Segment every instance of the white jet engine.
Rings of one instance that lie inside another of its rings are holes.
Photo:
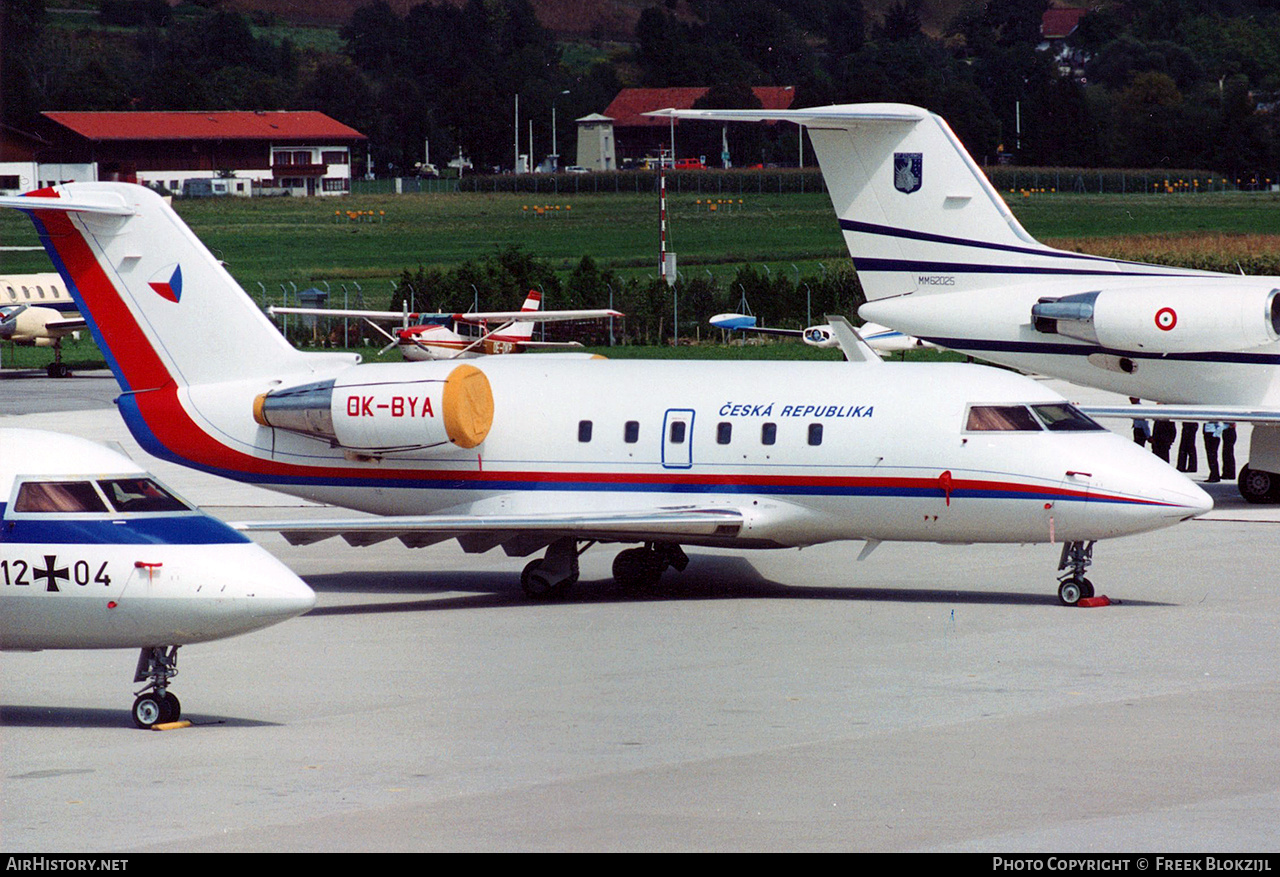
[[[1032,309],[1032,322],[1038,332],[1068,336],[1112,349],[1167,354],[1247,350],[1280,340],[1280,289],[1244,288],[1209,284],[1175,288],[1153,287],[1111,289],[1040,300]]]
[[[373,454],[407,450],[473,448],[482,443],[492,426],[494,407],[492,391],[486,374],[473,366],[423,362],[409,369],[403,364],[369,364],[353,366],[331,380],[278,389],[256,396],[253,409],[254,419],[259,425],[323,439],[350,451]]]

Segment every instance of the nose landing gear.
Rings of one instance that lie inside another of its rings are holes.
[[[1082,599],[1093,597],[1095,593],[1093,585],[1085,576],[1085,572],[1092,561],[1094,541],[1075,541],[1064,543],[1058,569],[1060,573],[1058,579],[1060,583],[1058,593],[1060,601],[1065,605],[1074,606]]]
[[[181,706],[178,698],[167,690],[168,683],[178,672],[176,666],[177,646],[143,648],[140,654],[134,681],[149,683],[137,696],[132,709],[133,719],[138,728],[149,729],[155,725],[177,721],[181,714]]]

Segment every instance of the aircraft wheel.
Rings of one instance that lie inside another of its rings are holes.
[[[1255,470],[1246,465],[1241,468],[1237,480],[1237,484],[1242,497],[1248,502],[1255,504],[1273,502],[1277,499],[1276,494],[1280,484],[1274,474],[1263,470]]]
[[[1059,590],[1059,597],[1063,605],[1072,606],[1076,605],[1080,599],[1084,596],[1084,586],[1088,584],[1087,580],[1078,581],[1073,579],[1070,579],[1061,583]]]
[[[63,363],[59,362],[55,362],[49,364],[46,370],[49,377],[54,378],[62,378],[69,377],[71,373],[69,368]]]
[[[535,559],[526,565],[522,571],[521,580],[522,588],[529,597],[537,599],[545,599],[550,595],[553,589],[550,581],[541,571],[543,563],[542,559]]]
[[[175,722],[181,717],[181,705],[179,700],[175,695],[167,691],[163,697],[164,714],[160,723]]]
[[[165,721],[166,705],[164,699],[158,696],[153,692],[148,692],[138,697],[134,702],[132,711],[134,723],[141,729],[148,729]]]
[[[612,567],[612,571],[615,581],[622,587],[629,590],[642,590],[655,588],[660,580],[664,567],[658,560],[655,552],[647,548],[635,548],[622,551],[615,557]]]

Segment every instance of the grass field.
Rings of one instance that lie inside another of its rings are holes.
[[[418,194],[333,198],[176,201],[176,209],[252,295],[278,301],[281,283],[304,287],[328,282],[335,304],[340,304],[343,284],[353,293],[358,283],[368,306],[382,306],[402,269],[447,267],[515,245],[567,272],[584,255],[624,274],[656,273],[658,234],[657,197],[607,194],[533,200],[530,195]],[[1168,195],[1107,195],[1043,194],[1009,198],[1015,212],[1031,234],[1053,245],[1144,261],[1171,261],[1232,271],[1237,264],[1250,273],[1280,273],[1280,195],[1248,193]],[[669,198],[669,242],[685,275],[709,272],[725,283],[741,264],[763,264],[789,277],[848,260],[826,194],[757,194],[710,210],[705,199],[683,194]],[[25,216],[0,210],[0,246],[36,246],[39,242]],[[0,273],[25,273],[51,270],[44,252],[0,252]],[[22,351],[17,361],[48,362],[50,352]],[[348,218],[347,211],[373,212],[357,222]],[[96,350],[86,349],[85,359],[97,358]],[[6,348],[5,363],[15,360]]]
[[[534,200],[531,195],[418,194],[380,197],[177,201],[177,211],[247,290],[257,295],[261,284],[274,293],[282,282],[304,287],[326,280],[335,288],[341,281],[389,291],[389,282],[407,268],[448,266],[483,257],[516,244],[565,271],[589,254],[603,267],[626,273],[656,273],[659,249],[658,208],[656,197],[629,195],[586,195]],[[677,252],[681,271],[709,270],[726,278],[741,264],[764,261],[774,271],[792,271],[791,264],[815,272],[814,262],[846,258],[827,195],[745,195],[741,202],[712,211],[694,195],[669,199],[669,248]],[[0,216],[0,244],[31,245],[39,243],[24,217],[6,212]],[[50,270],[43,253],[1,253],[0,273]],[[356,222],[347,217],[348,211],[366,214]]]

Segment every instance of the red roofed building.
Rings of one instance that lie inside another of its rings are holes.
[[[1051,8],[1044,11],[1042,15],[1041,34],[1045,40],[1064,40],[1070,36],[1078,26],[1081,19],[1089,10],[1081,8]]]
[[[648,156],[657,156],[660,149],[670,149],[672,120],[646,116],[645,113],[665,109],[692,109],[695,102],[709,91],[709,87],[675,87],[671,88],[624,88],[605,110],[604,115],[612,119],[617,153],[620,161],[624,164],[636,162]],[[755,87],[750,90],[760,102],[763,109],[771,110],[791,108],[795,95],[794,86],[780,87]]]
[[[1060,76],[1084,81],[1085,66],[1089,56],[1081,50],[1070,45],[1069,40],[1079,26],[1081,20],[1090,10],[1083,8],[1054,7],[1043,11],[1040,29],[1042,40],[1037,49],[1051,54],[1056,68]]]
[[[248,195],[252,193],[312,195],[344,194],[350,191],[352,152],[367,139],[363,134],[317,111],[212,112],[45,112],[43,135],[51,145],[40,154],[41,184],[79,180],[120,180],[163,187],[176,193]]]

